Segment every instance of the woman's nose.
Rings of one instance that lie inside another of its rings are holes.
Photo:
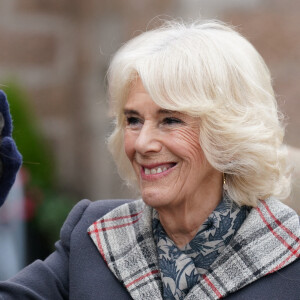
[[[145,154],[153,152],[158,152],[160,151],[162,146],[161,142],[159,138],[159,134],[156,129],[152,125],[144,123],[135,142],[135,150],[141,154]]]

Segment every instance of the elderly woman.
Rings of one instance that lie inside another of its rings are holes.
[[[37,261],[23,270],[15,277],[0,285],[0,299],[42,299],[217,299],[225,297],[229,299],[300,299],[299,270],[299,220],[297,214],[277,200],[286,198],[290,191],[290,176],[286,161],[286,154],[282,147],[283,129],[280,121],[269,72],[263,60],[250,43],[228,26],[217,22],[186,24],[172,23],[142,34],[125,44],[113,58],[108,72],[109,91],[115,122],[115,129],[109,139],[109,147],[117,164],[121,176],[140,191],[142,199],[135,201],[120,200],[91,202],[84,200],[74,207],[62,229],[60,241],[56,245],[56,251],[44,261]]]

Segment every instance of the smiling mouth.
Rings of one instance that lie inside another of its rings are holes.
[[[142,166],[142,168],[144,172],[145,175],[153,175],[163,173],[169,170],[175,166],[177,164],[175,163],[166,163],[168,164],[164,164],[158,165],[154,167],[149,167],[151,166],[146,167]]]

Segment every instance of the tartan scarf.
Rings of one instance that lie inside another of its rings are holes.
[[[300,243],[299,239],[300,233],[299,220],[297,214],[290,208],[273,198],[264,201],[260,201],[257,207],[252,209],[240,228],[222,252],[202,277],[199,283],[194,286],[185,297],[186,300],[195,300],[201,299],[205,300],[218,299],[236,291],[266,275],[276,271],[293,262],[299,257],[300,249]],[[126,288],[133,299],[154,300],[162,300],[162,283],[155,243],[152,232],[152,219],[153,209],[145,204],[142,199],[122,205],[116,208],[92,224],[88,229],[89,234],[109,268],[116,277]]]
[[[180,249],[176,245],[167,235],[159,220],[159,213],[153,208],[153,215],[152,226],[154,238],[157,248],[158,257],[163,286],[163,299],[169,299],[180,300],[184,298],[191,288],[193,288],[201,279],[201,275],[207,272],[210,266],[218,257],[243,223],[250,209],[245,206],[240,207],[230,200],[224,195],[223,199],[213,212],[209,216],[206,221],[202,224],[194,238],[184,247]]]

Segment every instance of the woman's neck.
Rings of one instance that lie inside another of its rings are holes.
[[[222,187],[216,189],[213,191],[206,191],[206,193],[202,193],[202,197],[199,196],[192,200],[188,201],[181,201],[180,204],[174,207],[163,207],[157,209],[160,219],[162,225],[167,234],[179,248],[183,247],[192,240],[197,233],[200,227],[203,223],[217,206],[220,202],[222,197]]]

